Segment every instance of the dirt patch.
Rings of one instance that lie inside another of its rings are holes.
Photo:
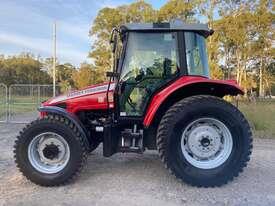
[[[65,186],[49,188],[38,186],[28,181],[18,172],[13,161],[13,157],[12,148],[15,137],[23,125],[15,124],[0,124],[0,206],[5,205],[24,205],[28,206],[37,205],[58,205],[62,206],[73,205],[102,205],[106,206],[110,205],[114,206],[119,205],[157,205],[161,206],[188,205],[239,205],[243,206],[247,205],[275,205],[275,140],[269,139],[255,139],[252,157],[247,167],[241,175],[232,182],[220,188],[212,188],[208,189],[192,187],[182,183],[169,174],[163,166],[158,156],[157,152],[147,152],[143,155],[133,154],[117,154],[109,158],[102,157],[102,147],[99,148],[89,156],[87,165],[75,182]]]

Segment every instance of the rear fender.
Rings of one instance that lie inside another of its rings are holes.
[[[165,111],[173,104],[178,101],[184,98],[195,95],[211,95],[221,97],[228,95],[235,96],[239,94],[243,94],[242,90],[237,84],[235,80],[213,80],[201,77],[186,76],[179,79],[168,86],[153,96],[153,97],[146,111],[145,116],[143,120],[143,125],[148,128],[156,119],[160,120]]]
[[[38,111],[44,114],[44,113],[49,114],[56,114],[62,116],[67,119],[74,123],[78,130],[83,136],[85,141],[86,148],[89,150],[90,146],[88,135],[88,132],[85,127],[82,123],[78,118],[77,116],[73,114],[68,112],[64,109],[59,107],[53,106],[43,106],[38,108]]]

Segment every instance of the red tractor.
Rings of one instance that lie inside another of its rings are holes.
[[[236,107],[222,99],[226,95],[236,96],[244,93],[234,80],[209,80],[209,70],[207,58],[205,39],[214,32],[203,24],[186,24],[177,21],[169,23],[127,24],[113,29],[111,36],[111,46],[113,54],[114,66],[113,71],[106,74],[111,79],[108,83],[90,86],[86,88],[53,98],[43,103],[39,109],[41,117],[27,125],[20,133],[16,140],[14,148],[15,160],[18,167],[23,174],[34,183],[45,186],[61,185],[70,181],[80,172],[87,158],[87,154],[96,149],[99,144],[103,142],[103,156],[108,157],[118,152],[127,152],[142,153],[146,150],[158,150],[160,158],[168,170],[178,178],[189,184],[196,186],[209,187],[220,186],[230,181],[240,173],[249,161],[252,148],[252,135],[250,127],[244,116]]]

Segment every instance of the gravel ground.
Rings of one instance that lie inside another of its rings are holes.
[[[238,205],[242,206],[261,205],[275,205],[275,139],[259,139],[255,138],[252,158],[248,166],[242,174],[232,182],[220,188],[208,188],[210,189],[192,187],[178,181],[165,170],[156,152],[147,152],[143,155],[133,154],[117,154],[109,158],[102,157],[102,148],[100,148],[89,156],[88,163],[77,180],[67,186],[48,188],[38,186],[28,181],[18,172],[13,161],[12,147],[15,137],[23,125],[9,124],[0,124],[0,206],[5,205],[24,205],[28,206],[37,205],[45,206],[54,205],[60,205],[64,206],[71,205],[102,205],[106,206],[110,205],[114,206],[119,205],[154,205],[163,206],[186,205],[196,206],[197,205]]]

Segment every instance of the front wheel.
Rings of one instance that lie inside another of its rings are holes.
[[[242,114],[237,108],[221,99],[211,96],[204,96],[200,95],[187,98],[182,100],[171,107],[163,117],[158,128],[157,139],[157,146],[162,160],[168,169],[179,178],[188,183],[195,186],[211,187],[223,185],[237,176],[247,164],[251,153],[252,145],[252,134],[248,123]]]
[[[14,155],[17,166],[20,170],[28,179],[37,184],[44,186],[54,186],[66,183],[72,180],[80,171],[82,169],[87,157],[87,150],[85,146],[84,138],[78,130],[75,124],[64,117],[57,115],[51,115],[34,121],[21,131],[15,142],[14,149]]]

